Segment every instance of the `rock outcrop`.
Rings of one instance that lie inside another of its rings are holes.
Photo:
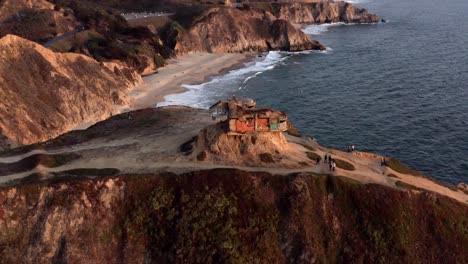
[[[7,19],[18,15],[18,13],[27,9],[53,9],[53,4],[45,0],[4,0],[0,2],[0,23]]]
[[[270,13],[254,9],[246,10],[241,10],[233,8],[211,8],[193,20],[189,28],[177,28],[175,50],[177,54],[183,54],[191,52],[232,52],[282,50],[294,51],[305,50],[322,50],[326,48],[319,43],[312,40],[306,35],[286,20],[274,18]]]
[[[109,263],[252,263],[259,260],[268,263],[352,263],[356,262],[373,263],[384,261],[390,263],[467,263],[468,207],[449,198],[429,193],[405,192],[377,185],[365,185],[339,177],[308,174],[273,175],[262,172],[249,172],[230,169],[199,171],[177,175],[172,173],[114,176],[118,172],[104,169],[66,171],[65,176],[75,180],[67,182],[32,184],[0,190],[0,248],[1,260],[6,263],[36,262],[41,263]],[[91,177],[102,176],[97,179],[87,179]]]
[[[264,164],[270,167],[283,167],[295,168],[300,167],[297,158],[297,150],[290,146],[284,135],[280,132],[260,133],[234,136],[226,134],[226,123],[221,122],[217,124],[209,126],[201,131],[197,137],[193,139],[193,143],[189,141],[183,146],[188,148],[191,143],[190,151],[194,152],[193,156],[199,161],[209,162],[214,164],[225,165],[249,166],[254,167],[260,164]],[[307,157],[301,162],[308,162]],[[290,159],[290,157],[295,157],[295,159]]]
[[[4,1],[0,1],[0,37],[9,34],[16,35],[37,42],[44,42],[57,36],[73,30],[74,29],[79,26],[79,24],[73,14],[67,10],[55,6],[51,3],[43,0],[6,0]]]
[[[379,17],[377,15],[369,13],[366,9],[360,9],[350,3],[340,1],[338,2],[301,3],[293,2],[295,3],[279,3],[263,4],[259,5],[254,3],[250,4],[270,11],[276,18],[283,19],[293,22],[291,23],[334,23],[338,22],[351,23],[376,23],[380,21]]]
[[[98,121],[108,117],[113,111],[113,105],[126,103],[127,99],[125,91],[139,83],[141,79],[134,71],[127,68],[115,65],[104,65],[84,55],[55,53],[37,44],[15,36],[8,35],[0,39],[0,132],[13,143],[23,145],[45,140],[55,137],[84,122]]]

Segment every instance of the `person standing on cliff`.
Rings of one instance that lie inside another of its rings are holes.
[[[354,152],[355,148],[355,147],[354,143],[351,147],[351,151]]]
[[[325,154],[324,158],[324,162],[327,163],[327,154]]]
[[[336,169],[336,164],[334,160],[332,163],[332,171],[335,171]]]

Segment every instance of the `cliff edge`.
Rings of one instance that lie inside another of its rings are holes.
[[[395,262],[414,263],[467,262],[468,194],[461,189],[441,185],[389,160],[388,167],[380,167],[380,156],[361,152],[349,153],[327,148],[310,139],[265,132],[254,141],[253,136],[225,135],[223,129],[210,132],[208,144],[203,143],[204,128],[217,126],[207,111],[183,106],[141,110],[118,115],[84,130],[71,132],[49,141],[0,153],[0,254],[2,261],[10,263],[37,261],[42,262],[87,262],[118,263],[150,262],[167,263],[251,263],[259,260],[271,263],[310,263]],[[330,171],[327,164],[315,160],[325,153],[331,155],[338,165],[335,171]],[[209,157],[218,151],[233,158],[230,165]],[[211,151],[204,160],[199,158],[200,150]],[[258,152],[241,153],[244,148],[258,148]],[[281,151],[287,148],[294,150],[294,155]],[[259,157],[270,152],[273,159]],[[214,142],[219,148],[210,150]]]

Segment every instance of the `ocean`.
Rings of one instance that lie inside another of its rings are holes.
[[[322,145],[345,150],[349,144],[355,144],[358,150],[377,153],[397,158],[414,169],[447,184],[455,184],[468,181],[468,26],[465,15],[468,10],[468,0],[453,0],[442,2],[438,0],[366,0],[352,2],[358,6],[363,7],[385,19],[387,23],[357,25],[331,24],[306,26],[304,32],[328,47],[326,51],[320,52],[309,51],[297,53],[281,52],[271,52],[248,63],[243,68],[231,71],[200,85],[186,85],[188,92],[167,96],[164,105],[179,104],[206,108],[218,100],[227,99],[233,95],[257,99],[257,105],[266,106],[284,111],[301,134],[316,138]]]

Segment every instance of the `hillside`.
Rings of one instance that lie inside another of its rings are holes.
[[[238,9],[230,8],[211,8],[197,17],[191,24],[191,26],[188,30],[178,29],[177,33],[176,42],[174,49],[177,54],[206,51],[215,53],[228,52],[254,51],[259,52],[273,50],[299,51],[304,50],[323,50],[326,48],[316,41],[311,41],[308,36],[287,21],[276,19],[268,13],[255,10],[248,10],[242,11]]]
[[[71,31],[80,26],[73,14],[68,10],[58,8],[48,1],[42,0],[6,0],[0,2],[0,37],[9,34],[15,35],[37,42],[41,43],[60,35]]]
[[[167,59],[173,56],[202,51],[215,53],[232,52],[282,50],[298,51],[324,48],[321,44],[311,39],[296,27],[292,23],[315,23],[338,22],[368,23],[380,21],[376,16],[345,2],[330,3],[326,2],[314,3],[260,3],[242,4],[236,8],[232,7],[232,2],[180,1],[175,0],[161,1],[132,0],[122,1],[102,1],[86,0],[80,1],[58,0],[21,0],[20,5],[10,1],[0,2],[0,36],[12,34],[41,43],[68,32],[76,32],[70,36],[53,43],[50,48],[59,52],[70,52],[84,54],[102,62],[116,61],[135,70],[142,75],[152,74],[160,67],[165,65]],[[127,21],[119,14],[138,10],[143,11],[167,11],[175,14],[168,17]]]
[[[36,261],[41,262],[78,262],[128,263],[143,262],[174,263],[242,263],[260,261],[271,263],[317,263],[384,262],[462,263],[467,262],[468,194],[459,189],[444,186],[410,170],[402,171],[402,165],[382,168],[379,163],[380,156],[367,153],[349,153],[326,148],[309,139],[286,135],[249,137],[233,136],[227,142],[223,133],[202,130],[216,124],[207,111],[182,106],[134,111],[113,117],[86,130],[71,132],[47,142],[0,153],[0,254],[7,263]],[[339,165],[336,172],[330,172],[327,165],[315,161],[314,154],[328,153],[346,165]],[[223,148],[217,150],[200,138],[208,134],[218,136]],[[220,160],[213,158],[217,151],[229,156]],[[258,148],[257,152],[242,152],[242,148]],[[263,153],[271,153],[273,160],[262,159]]]
[[[112,64],[104,65],[84,55],[55,53],[33,42],[12,35],[8,35],[0,39],[0,133],[3,147],[9,142],[14,145],[24,145],[46,140],[57,136],[85,122],[98,121],[108,117],[112,114],[114,105],[121,105],[127,102],[126,90],[133,87],[141,82],[141,78],[133,70]]]

